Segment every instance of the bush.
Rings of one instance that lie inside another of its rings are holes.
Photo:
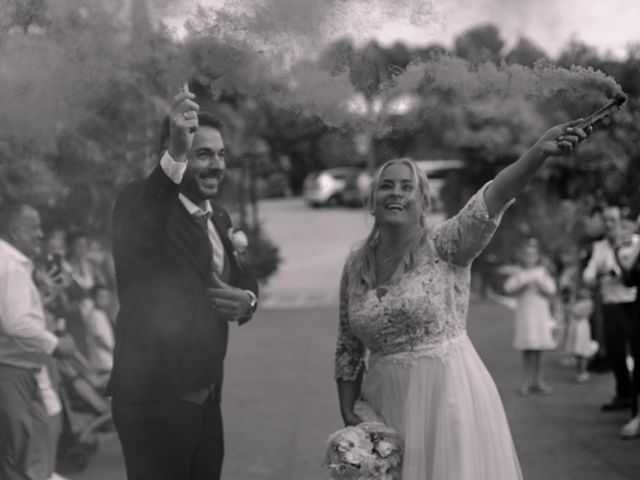
[[[266,283],[267,279],[276,272],[281,261],[279,253],[279,249],[264,233],[259,225],[255,227],[245,227],[244,231],[246,232],[249,242],[249,263],[252,270],[259,282]]]

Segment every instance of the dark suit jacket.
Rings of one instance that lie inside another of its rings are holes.
[[[228,322],[217,317],[206,295],[206,289],[211,286],[211,245],[206,234],[179,200],[179,186],[172,182],[159,165],[145,180],[132,183],[120,192],[113,209],[114,253],[120,308],[116,325],[116,341],[113,370],[106,393],[121,401],[141,401],[181,397],[214,384],[219,392],[223,376],[223,362],[226,352],[228,336]],[[253,275],[236,261],[227,232],[232,225],[228,213],[218,205],[213,205],[212,220],[224,245],[229,267],[227,272],[228,284],[258,293],[257,283]]]

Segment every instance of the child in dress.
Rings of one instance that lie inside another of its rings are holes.
[[[523,382],[519,390],[520,395],[526,395],[533,393],[551,394],[551,388],[543,381],[542,358],[542,351],[555,348],[553,333],[555,323],[551,314],[551,302],[556,292],[556,284],[550,272],[542,263],[538,244],[535,239],[531,239],[522,246],[519,252],[519,261],[520,265],[506,281],[504,287],[506,293],[515,295],[517,299],[517,306],[515,312],[515,325],[514,348],[522,352],[523,362]]]
[[[92,301],[86,315],[83,317],[85,321],[86,333],[87,355],[88,365],[95,377],[95,383],[97,387],[101,389],[105,387],[111,372],[113,365],[113,352],[115,342],[113,328],[106,311],[109,303],[109,289],[103,285],[98,284],[92,288]]]
[[[559,266],[556,278],[557,289],[558,291],[554,316],[561,324],[561,335],[558,343],[562,345],[563,355],[561,362],[562,366],[575,368],[576,363],[576,358],[574,353],[570,344],[569,333],[571,321],[571,317],[570,313],[575,301],[580,285],[582,271],[580,263],[580,253],[577,244],[568,243],[560,248],[558,255],[558,262]]]
[[[566,348],[568,352],[575,356],[578,369],[578,373],[575,380],[579,383],[586,382],[590,376],[587,370],[588,361],[597,350],[597,343],[592,340],[589,319],[593,311],[594,306],[589,289],[585,288],[581,288],[578,292],[576,298],[570,307],[568,313],[569,326],[568,327]]]

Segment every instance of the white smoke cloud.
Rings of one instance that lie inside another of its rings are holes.
[[[191,23],[192,28],[214,36],[221,41],[221,56],[212,54],[208,60],[214,79],[221,65],[229,65],[231,70],[215,85],[220,88],[228,86],[245,93],[266,95],[283,108],[299,106],[321,117],[327,124],[337,126],[358,121],[348,107],[357,93],[349,78],[349,71],[331,75],[310,61],[335,38],[346,34],[358,38],[371,35],[392,21],[428,32],[448,29],[450,20],[464,18],[478,11],[477,2],[486,10],[485,15],[514,22],[516,12],[524,13],[532,22],[541,21],[547,28],[555,28],[555,23],[545,18],[561,18],[557,9],[553,10],[551,0],[541,0],[537,2],[512,2],[456,0],[257,0],[250,2],[239,0],[223,0],[203,12],[198,21]],[[542,99],[565,96],[574,98],[599,92],[603,99],[620,89],[614,80],[600,73],[585,69],[565,70],[542,64],[533,69],[516,66],[499,66],[489,63],[475,67],[460,59],[444,59],[440,61],[415,63],[379,91],[383,103],[406,93],[428,94],[429,89],[447,89],[461,102],[485,96]],[[228,52],[242,46],[254,50],[247,63],[229,62],[225,52],[225,45],[232,45]],[[269,79],[286,80],[290,88],[285,95],[278,91],[268,91]]]
[[[624,57],[628,45],[640,42],[640,32],[637,20],[640,16],[640,3],[636,0],[565,0],[561,2],[554,0],[321,0],[244,1],[240,0],[200,0],[202,5],[213,10],[230,5],[247,11],[257,4],[266,4],[272,14],[285,13],[283,25],[306,27],[306,32],[318,43],[348,34],[361,43],[375,38],[385,45],[398,40],[414,45],[439,43],[451,46],[455,37],[465,30],[478,24],[491,22],[497,26],[509,45],[513,45],[522,34],[533,40],[553,57],[572,39],[578,39],[596,47],[602,53],[609,51],[620,57]],[[196,10],[192,1],[172,0],[164,11],[170,23],[179,30],[185,19],[193,15]],[[152,0],[166,6],[169,0]]]

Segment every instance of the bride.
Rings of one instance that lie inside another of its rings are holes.
[[[569,155],[588,134],[573,122],[552,127],[520,159],[508,166],[474,195],[458,214],[431,232],[424,222],[430,203],[428,179],[411,160],[390,160],[378,170],[372,183],[368,204],[375,223],[368,237],[346,260],[340,287],[340,323],[335,362],[335,371],[341,412],[345,425],[355,425],[364,420],[378,419],[402,433],[405,443],[402,480],[518,480],[522,475],[504,410],[496,386],[466,334],[471,263],[490,241],[504,212],[549,156]],[[367,350],[370,354],[366,374],[364,358]]]

